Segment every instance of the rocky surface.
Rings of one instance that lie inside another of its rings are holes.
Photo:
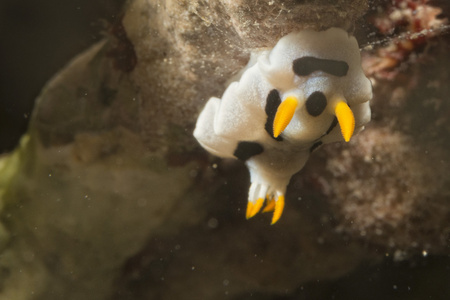
[[[125,9],[123,23],[112,26],[107,38],[76,58],[44,88],[37,102],[29,131],[16,151],[0,160],[0,197],[1,211],[0,244],[0,299],[243,299],[256,295],[261,300],[294,296],[305,283],[339,278],[356,269],[362,262],[375,263],[391,253],[400,259],[411,253],[447,253],[449,226],[448,143],[449,132],[448,77],[447,38],[436,38],[425,41],[428,48],[395,79],[376,79],[372,124],[348,145],[327,145],[316,152],[304,170],[293,179],[288,189],[286,207],[282,220],[274,226],[268,226],[270,217],[262,215],[246,222],[244,211],[249,178],[246,169],[238,162],[212,158],[195,143],[192,132],[198,112],[209,96],[220,96],[230,76],[244,66],[252,49],[271,46],[285,33],[298,29],[337,26],[350,30],[367,9],[367,1],[268,1],[255,3],[251,1],[167,1],[133,0]]]

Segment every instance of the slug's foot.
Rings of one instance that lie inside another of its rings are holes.
[[[246,213],[246,217],[247,219],[251,218],[257,214],[261,209],[266,199],[266,205],[262,211],[263,212],[273,212],[273,216],[272,218],[271,225],[275,224],[280,218],[283,212],[285,199],[284,198],[284,194],[278,191],[273,192],[269,191],[269,187],[265,185],[260,184],[252,183],[250,188],[249,197]]]

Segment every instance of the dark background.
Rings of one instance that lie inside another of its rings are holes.
[[[26,130],[35,99],[46,82],[72,58],[101,38],[108,27],[108,23],[112,23],[120,14],[120,10],[125,0],[0,0],[0,154],[12,150],[17,144],[21,136]]]

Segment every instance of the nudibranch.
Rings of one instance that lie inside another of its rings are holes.
[[[362,71],[360,52],[356,39],[340,28],[331,28],[324,31],[304,30],[290,33],[279,40],[274,48],[255,51],[247,65],[236,80],[229,85],[221,99],[214,97],[209,99],[198,118],[194,134],[199,143],[210,153],[223,158],[236,158],[245,162],[249,170],[251,183],[249,191],[246,215],[247,219],[255,216],[266,202],[263,212],[273,212],[272,225],[280,219],[284,206],[286,188],[292,176],[302,169],[311,153],[322,144],[344,140],[348,142],[353,135],[362,130],[371,117],[369,102],[372,97],[372,84]]]

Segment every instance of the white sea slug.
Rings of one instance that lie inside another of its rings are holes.
[[[361,67],[360,51],[356,39],[340,28],[331,28],[325,31],[305,30],[291,33],[280,39],[273,49],[257,51],[237,80],[231,83],[225,91],[221,99],[214,97],[210,98],[197,120],[194,136],[203,147],[212,154],[226,158],[235,158],[245,161],[250,173],[251,185],[249,191],[246,217],[251,218],[259,212],[266,200],[264,212],[273,211],[272,224],[278,222],[284,208],[284,195],[291,177],[302,169],[311,152],[322,144],[344,140],[348,142],[352,135],[362,130],[365,124],[370,121],[370,112],[369,101],[372,97],[372,87],[370,81],[365,76]]]

